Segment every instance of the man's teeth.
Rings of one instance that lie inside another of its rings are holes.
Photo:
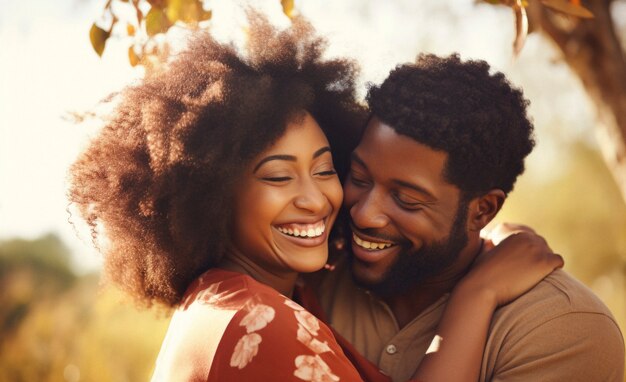
[[[390,243],[381,243],[371,242],[363,240],[353,233],[353,238],[356,244],[364,248],[369,249],[375,250],[378,249],[384,249],[392,246],[392,244]]]
[[[283,226],[276,227],[280,232],[291,236],[302,237],[317,237],[322,235],[325,231],[325,226],[323,220],[318,223],[314,224],[299,224],[297,228],[295,225]]]

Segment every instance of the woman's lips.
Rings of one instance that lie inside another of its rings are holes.
[[[328,233],[326,228],[325,219],[322,219],[315,223],[292,223],[276,225],[272,227],[283,237],[289,241],[299,246],[306,247],[313,247],[321,245],[327,242]]]
[[[313,223],[296,223],[280,224],[275,227],[282,233],[290,236],[299,237],[306,237],[313,238],[319,236],[326,231],[325,224],[323,218],[317,222]]]

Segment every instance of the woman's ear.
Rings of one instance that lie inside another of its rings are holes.
[[[486,193],[473,199],[469,203],[468,223],[470,231],[479,231],[485,227],[495,216],[500,210],[506,197],[505,193],[499,189],[492,189]]]

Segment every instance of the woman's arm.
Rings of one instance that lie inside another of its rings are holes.
[[[507,303],[526,292],[554,270],[563,266],[563,260],[560,255],[554,254],[547,245],[544,239],[529,230],[511,232],[509,236],[488,252],[480,256],[471,270],[457,285],[453,291],[432,343],[427,353],[413,377],[424,382],[446,381],[446,382],[478,380],[483,352],[492,315],[496,307]]]

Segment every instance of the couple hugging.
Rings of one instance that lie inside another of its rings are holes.
[[[421,54],[415,63],[398,65],[380,85],[369,88],[366,107],[355,99],[356,64],[347,59],[323,59],[324,43],[304,20],[295,20],[290,28],[278,31],[259,16],[252,17],[247,46],[243,51],[216,41],[207,33],[198,33],[167,69],[123,90],[111,119],[72,166],[69,196],[95,234],[106,238],[104,275],[141,302],[176,308],[154,369],[154,381],[623,381],[624,340],[610,312],[591,291],[562,270],[563,259],[527,226],[501,225],[486,239],[479,234],[500,210],[533,147],[533,128],[522,93],[484,62]]]

